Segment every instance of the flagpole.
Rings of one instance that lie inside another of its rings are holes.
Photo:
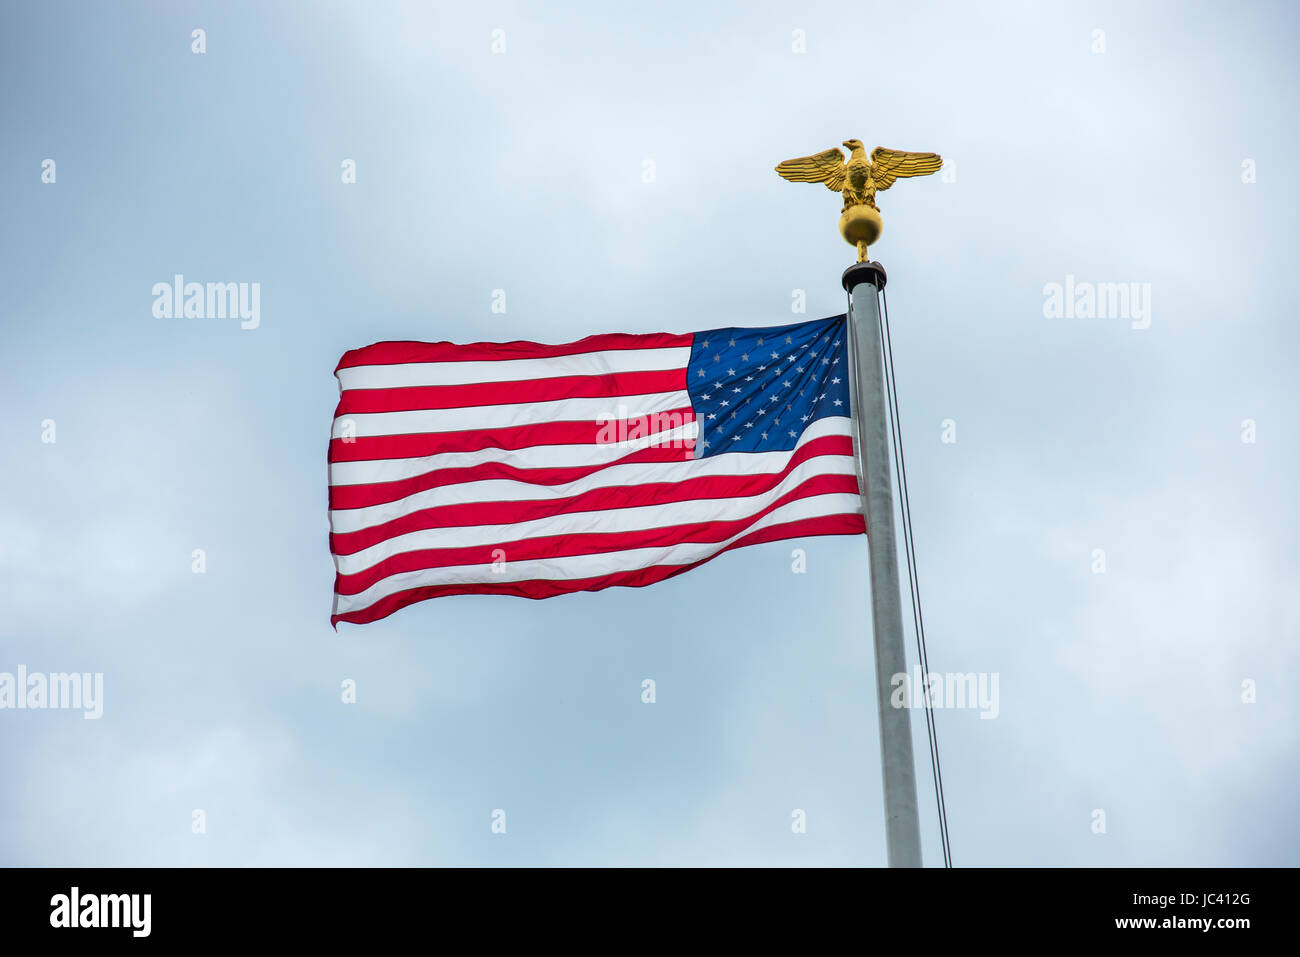
[[[854,367],[855,442],[860,472],[860,485],[868,535],[877,698],[880,733],[888,866],[893,867],[918,867],[922,866],[915,771],[909,708],[892,706],[893,676],[907,674],[895,532],[886,399],[879,317],[879,293],[886,284],[886,272],[878,262],[857,262],[845,271],[841,281],[850,298],[849,323],[851,355]]]

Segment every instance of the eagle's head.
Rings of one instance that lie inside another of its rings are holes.
[[[859,139],[851,139],[843,141],[842,145],[851,150],[863,149],[864,145]]]

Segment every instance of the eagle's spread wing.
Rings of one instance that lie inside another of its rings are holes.
[[[913,152],[894,150],[878,146],[871,154],[872,170],[872,179],[877,190],[887,189],[895,182],[896,178],[921,176],[938,172],[942,166],[942,160],[939,155],[931,152]]]
[[[832,148],[811,156],[787,160],[781,163],[775,168],[779,175],[790,181],[799,182],[825,182],[829,189],[839,192],[844,188],[846,166],[843,152],[838,148]]]

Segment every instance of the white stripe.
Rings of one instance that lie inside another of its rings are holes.
[[[450,584],[457,585],[491,582],[507,582],[540,579],[558,581],[589,578],[662,565],[689,565],[715,554],[736,540],[757,530],[779,524],[830,515],[861,514],[860,496],[840,493],[809,497],[782,506],[736,535],[722,542],[686,543],[588,555],[508,562],[500,572],[494,572],[492,563],[410,571],[389,576],[357,595],[338,595],[337,615],[364,609],[385,597],[415,587]]]
[[[397,481],[440,470],[468,467],[493,462],[524,469],[576,467],[604,464],[615,461],[635,451],[650,447],[652,437],[659,446],[694,439],[698,434],[700,423],[693,421],[679,427],[655,432],[625,443],[566,445],[544,445],[515,449],[486,448],[470,452],[448,452],[416,457],[351,461],[330,463],[330,486],[376,484]],[[690,449],[683,449],[683,457],[691,455]]]
[[[510,404],[430,410],[343,414],[334,420],[331,438],[343,438],[346,423],[352,423],[354,437],[366,437],[406,434],[488,430],[494,428],[561,422],[591,422],[593,442],[603,422],[678,409],[690,409],[692,404],[687,390],[677,390],[637,396],[587,397]]]
[[[335,556],[338,572],[344,575],[356,574],[396,554],[424,549],[458,548],[508,543],[532,538],[589,533],[619,533],[700,523],[738,521],[750,518],[808,480],[820,475],[856,475],[856,466],[850,454],[815,456],[799,464],[772,489],[747,496],[695,499],[624,508],[605,508],[589,511],[571,512],[513,523],[427,529],[394,536],[352,554]]]
[[[836,416],[819,419],[807,428],[792,451],[727,453],[679,462],[656,462],[613,465],[577,480],[559,485],[541,485],[515,480],[497,479],[460,483],[421,491],[392,502],[351,509],[334,509],[329,513],[335,534],[345,534],[384,523],[418,510],[446,505],[486,502],[563,499],[594,489],[662,482],[675,482],[698,477],[779,473],[795,451],[815,439],[827,435],[848,435],[850,427],[848,417]]]
[[[610,350],[542,358],[505,360],[420,362],[358,366],[339,369],[337,373],[341,390],[391,388],[518,381],[580,375],[593,376],[627,372],[685,369],[690,362],[691,346]]]

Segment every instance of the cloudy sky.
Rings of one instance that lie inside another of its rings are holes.
[[[843,537],[758,545],[659,585],[544,600],[467,596],[425,601],[372,625],[331,628],[325,456],[342,352],[380,339],[569,341],[590,334],[784,324],[801,289],[810,319],[844,311],[839,275],[853,255],[834,230],[839,200],[822,188],[781,182],[772,166],[848,139],[944,154],[948,176],[906,181],[880,196],[894,340],[932,670],[998,675],[999,716],[964,708],[936,713],[955,862],[959,865],[1300,864],[1298,523],[1295,275],[1297,14],[1287,3],[862,4],[797,2],[721,4],[24,3],[0,11],[3,416],[0,459],[0,672],[102,672],[104,714],[0,709],[0,864],[880,865],[885,861],[865,540]],[[152,287],[174,277],[261,284],[260,323],[155,318]],[[1070,283],[1134,283],[1150,292],[1150,319],[1049,317],[1044,288]],[[913,716],[926,863],[941,861],[923,723]]]

